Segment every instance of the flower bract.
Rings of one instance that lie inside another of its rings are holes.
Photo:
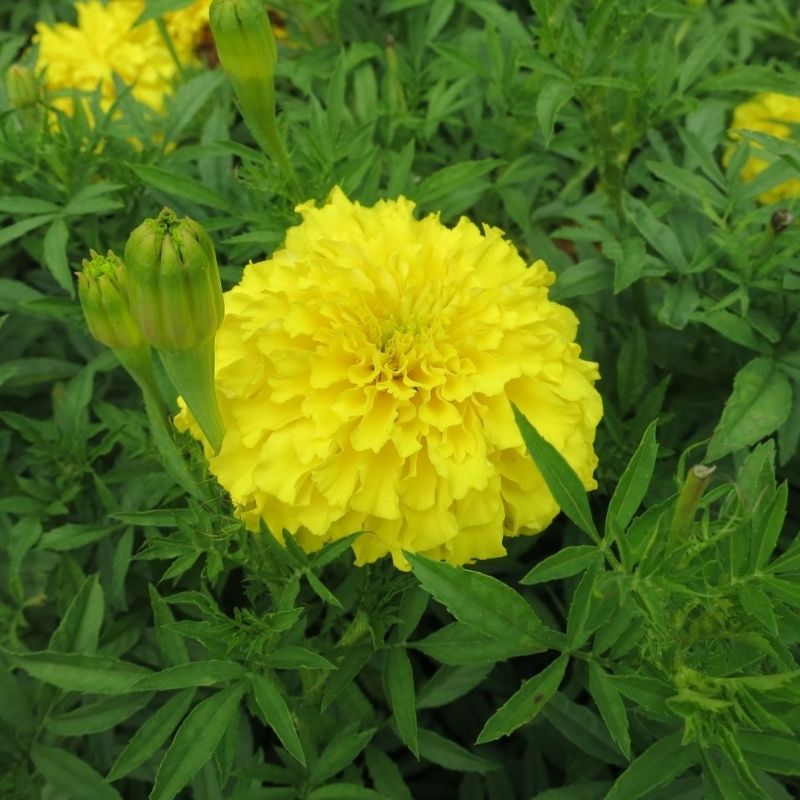
[[[554,275],[541,260],[529,266],[498,228],[477,226],[464,217],[451,229],[433,215],[415,219],[413,203],[403,197],[364,208],[335,188],[325,206],[301,205],[302,224],[288,230],[284,246],[268,260],[246,266],[241,283],[225,295],[225,316],[216,341],[216,386],[226,430],[221,452],[210,456],[210,468],[231,496],[243,521],[255,531],[262,519],[274,533],[286,528],[309,552],[355,531],[365,531],[353,545],[359,565],[390,554],[398,566],[406,567],[403,549],[457,564],[503,555],[503,537],[542,531],[559,509],[525,449],[511,409],[513,402],[568,461],[587,488],[595,487],[593,439],[603,409],[595,387],[598,365],[581,359],[575,314],[547,297]],[[176,423],[198,434],[192,418],[183,410]]]

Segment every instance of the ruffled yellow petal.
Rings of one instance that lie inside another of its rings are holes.
[[[731,131],[741,129],[764,133],[778,138],[794,140],[800,142],[800,96],[795,96],[772,93],[761,93],[735,108],[731,125]],[[800,177],[789,179],[758,195],[758,200],[765,204],[774,203],[786,199],[800,197]],[[753,152],[742,169],[741,177],[746,181],[754,179],[774,161],[762,150],[762,155]],[[750,141],[750,147],[757,151],[761,149],[757,143]],[[725,155],[725,163],[729,162],[732,152],[731,148]],[[733,133],[733,138],[738,138],[738,134]]]
[[[274,533],[286,528],[309,551],[358,530],[365,531],[353,546],[358,565],[389,555],[398,567],[407,568],[404,549],[459,564],[504,554],[503,536],[542,531],[559,510],[525,449],[510,407],[513,401],[564,455],[588,489],[594,487],[594,433],[602,413],[597,365],[582,360],[574,340],[578,321],[569,310],[550,301],[547,288],[555,277],[540,260],[529,267],[497,228],[479,228],[464,218],[453,228],[444,227],[435,215],[415,220],[413,203],[403,197],[364,208],[335,189],[321,208],[309,202],[297,207],[304,221],[287,232],[285,245],[267,261],[247,265],[241,283],[226,294],[226,315],[217,337],[217,391],[228,432],[219,455],[209,453],[211,470],[229,492],[244,523],[255,531],[262,519]],[[177,421],[198,434],[184,409]]]

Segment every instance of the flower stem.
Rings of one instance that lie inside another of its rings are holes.
[[[214,389],[214,336],[197,345],[182,351],[158,351],[164,366],[175,388],[183,398],[214,451],[219,452],[225,432]]]
[[[177,447],[173,435],[173,430],[168,421],[168,411],[161,397],[150,357],[149,347],[140,351],[128,350],[114,350],[115,355],[140,388],[143,398],[153,440],[167,470],[185,491],[195,497],[201,497],[201,492],[198,484],[188,468]]]
[[[668,545],[673,546],[685,537],[693,521],[701,498],[716,467],[697,464],[690,469],[687,475],[678,497],[668,539]]]

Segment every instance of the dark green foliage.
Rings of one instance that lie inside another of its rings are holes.
[[[14,111],[0,91],[0,798],[42,797],[356,800],[360,798],[492,800],[792,798],[800,792],[800,667],[800,543],[797,539],[800,484],[800,200],[762,206],[756,196],[800,171],[798,144],[748,132],[735,146],[727,135],[732,107],[760,90],[797,94],[797,3],[793,0],[578,0],[306,0],[270,4],[285,15],[291,45],[281,46],[277,78],[277,115],[301,188],[292,187],[249,137],[220,70],[193,68],[160,117],[123,95],[116,113],[64,117],[51,128],[41,108]],[[73,272],[90,249],[121,251],[130,230],[165,204],[202,222],[216,242],[225,286],[237,282],[244,264],[278,248],[301,200],[324,198],[335,184],[364,204],[403,193],[450,224],[461,214],[503,228],[529,261],[542,257],[559,276],[551,295],[577,312],[584,356],[600,363],[605,416],[597,438],[599,490],[587,498],[575,476],[522,416],[518,418],[527,446],[566,514],[538,539],[510,540],[508,556],[465,571],[411,555],[412,574],[381,563],[355,570],[346,540],[307,556],[293,542],[244,532],[192,440],[178,438],[182,460],[164,457],[168,443],[150,432],[138,392],[114,358],[88,336],[74,292]],[[75,19],[71,2],[0,2],[0,74],[14,61],[32,64],[35,20]],[[740,169],[757,145],[775,156],[775,163],[752,184],[741,181]],[[718,466],[708,482],[679,491],[703,459]]]

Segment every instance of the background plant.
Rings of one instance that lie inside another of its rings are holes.
[[[796,509],[800,423],[797,298],[799,227],[771,224],[776,208],[756,203],[758,193],[798,171],[797,145],[756,136],[743,137],[724,167],[730,109],[756,91],[796,92],[797,7],[790,2],[451,2],[310,2],[278,4],[290,38],[280,49],[276,99],[282,129],[302,191],[293,190],[246,133],[222,72],[208,67],[187,75],[161,117],[122,96],[119,115],[64,118],[57,129],[44,124],[43,106],[0,111],[0,261],[2,465],[0,592],[4,670],[0,670],[0,757],[3,797],[37,797],[45,784],[66,797],[175,797],[185,783],[197,798],[520,797],[792,797],[800,764],[796,743]],[[153,448],[135,386],[84,330],[71,273],[91,248],[120,250],[131,228],[166,204],[201,221],[216,239],[225,282],[236,282],[244,263],[277,248],[300,200],[323,197],[337,183],[362,203],[403,193],[451,223],[461,214],[502,227],[528,258],[543,257],[560,275],[552,294],[578,312],[585,357],[601,362],[605,418],[598,444],[601,487],[590,510],[573,492],[571,516],[534,541],[513,541],[509,557],[463,571],[419,561],[412,576],[381,564],[355,571],[343,545],[310,557],[242,532],[189,442],[182,443],[201,491],[189,499]],[[23,4],[0,1],[0,67],[33,62],[29,39],[35,20],[70,19],[70,2]],[[705,458],[718,466],[691,522],[674,528],[676,494],[691,466]],[[778,153],[781,161],[750,184],[738,177],[753,140]],[[487,613],[497,607],[515,609],[516,625]]]

